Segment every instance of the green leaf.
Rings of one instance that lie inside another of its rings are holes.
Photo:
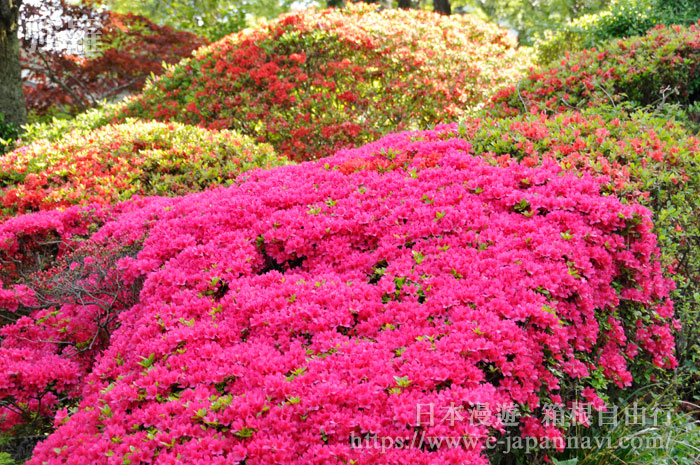
[[[155,355],[156,354],[152,353],[146,358],[147,357],[141,357],[142,361],[138,363],[144,368],[147,369],[153,365],[155,361]]]
[[[397,384],[400,388],[404,388],[408,387],[411,383],[407,376],[402,377],[394,376],[394,378]]]
[[[240,438],[247,438],[252,437],[256,430],[248,427],[245,427],[240,430],[234,432],[234,435]]]

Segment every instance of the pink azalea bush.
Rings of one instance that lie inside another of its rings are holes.
[[[486,464],[487,440],[512,433],[500,416],[516,406],[523,413],[518,434],[561,441],[567,430],[545,422],[544,404],[553,402],[577,413],[575,422],[587,424],[575,401],[604,410],[608,388],[630,387],[640,367],[674,368],[671,281],[662,274],[648,209],[600,192],[606,180],[562,171],[557,164],[497,166],[473,155],[464,139],[446,137],[443,130],[398,134],[320,161],[253,172],[242,184],[178,198],[137,198],[113,207],[80,207],[17,217],[0,226],[0,258],[5,286],[0,298],[6,313],[26,315],[1,329],[0,429],[16,428],[35,417],[54,418],[56,430],[36,450],[29,464],[331,464]],[[473,439],[460,447],[357,448],[351,439],[368,435],[408,439],[417,433]],[[466,418],[479,405],[493,406],[479,421],[442,422],[443,409],[455,404]],[[434,405],[437,419],[431,425],[418,420],[418,405]],[[28,253],[34,247],[43,247],[44,255]]]

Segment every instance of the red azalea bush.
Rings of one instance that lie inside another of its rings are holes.
[[[600,49],[593,48],[569,55],[557,62],[539,69],[531,71],[529,76],[517,84],[503,89],[496,93],[488,105],[491,116],[509,116],[522,112],[545,111],[549,113],[615,104],[626,101],[642,105],[650,105],[675,102],[684,105],[700,100],[700,25],[686,26],[658,26],[644,36],[612,41]]]
[[[193,59],[185,60],[148,85],[144,92],[126,104],[117,115],[151,119],[174,120],[216,128],[230,128],[272,144],[280,154],[296,160],[312,159],[340,148],[359,144],[391,131],[432,125],[443,120],[453,120],[469,108],[484,102],[498,86],[513,82],[518,77],[522,59],[516,51],[516,41],[506,30],[467,15],[448,17],[420,10],[378,10],[372,5],[350,5],[346,8],[291,13],[251,31],[244,31],[227,37],[197,52]]]
[[[663,207],[674,194],[696,188],[699,164],[700,138],[688,132],[681,124],[643,111],[629,113],[608,108],[599,108],[581,111],[564,111],[550,116],[544,113],[519,115],[508,118],[497,118],[478,116],[463,119],[458,125],[448,125],[440,128],[445,138],[464,138],[472,144],[474,152],[502,166],[518,163],[533,166],[557,161],[563,168],[589,172],[609,179],[605,190],[628,200],[649,203],[653,210]]]
[[[129,121],[125,124],[106,126],[91,132],[74,132],[55,142],[41,140],[31,145],[22,147],[0,158],[0,199],[3,217],[25,212],[64,207],[76,204],[111,203],[129,198],[133,195],[165,195],[174,196],[205,189],[215,185],[230,185],[242,173],[257,167],[264,168],[285,164],[286,160],[276,156],[269,145],[256,144],[251,139],[226,130],[216,131],[175,123]]]
[[[467,141],[451,136],[455,126],[426,132],[396,134],[358,149],[343,151],[324,161],[255,172],[242,184],[178,198],[139,199],[89,213],[84,207],[20,216],[0,225],[0,256],[5,284],[1,298],[7,314],[27,315],[1,330],[0,416],[4,430],[54,415],[57,430],[37,448],[30,464],[111,463],[195,464],[342,463],[487,464],[484,450],[489,439],[512,433],[500,416],[516,407],[521,411],[520,434],[559,443],[567,431],[544,420],[546,402],[567,408],[575,425],[591,421],[579,407],[604,408],[607,386],[630,387],[635,374],[651,365],[674,368],[672,303],[667,297],[673,283],[662,274],[648,209],[601,193],[606,181],[583,174],[568,173],[555,164],[496,166],[472,155]],[[426,435],[466,438],[458,447],[433,447],[423,442],[407,447],[411,437]],[[358,447],[355,441],[368,435],[405,440],[401,448]],[[481,404],[490,407],[477,421],[442,422],[445,407],[455,406],[467,419]],[[434,424],[418,416],[418,405],[435,407]],[[59,244],[42,254],[31,253],[32,242],[41,247]]]
[[[139,91],[149,76],[162,74],[165,65],[176,63],[206,43],[204,39],[193,34],[158,25],[139,15],[129,14],[124,15],[96,8],[88,3],[71,4],[65,0],[51,0],[38,3],[25,2],[22,6],[20,20],[23,33],[22,65],[24,70],[25,94],[28,108],[41,116],[55,107],[70,111],[83,110],[103,100],[116,97],[122,93]],[[62,44],[60,39],[67,39],[72,43]],[[83,53],[77,53],[76,48],[83,49]],[[50,16],[53,21],[45,21]]]

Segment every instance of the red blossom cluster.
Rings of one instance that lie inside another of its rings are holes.
[[[599,49],[593,48],[574,53],[548,66],[532,70],[528,77],[516,84],[502,89],[496,93],[488,105],[490,114],[494,116],[511,116],[518,113],[544,111],[551,113],[630,102],[645,106],[674,102],[686,104],[700,100],[700,25],[666,27],[661,24],[643,36],[616,40]]]
[[[488,439],[509,433],[495,411],[478,421],[416,425],[416,405],[460,406],[466,414],[478,404],[521,406],[524,412],[520,434],[561,439],[567,430],[544,423],[542,408],[548,401],[576,411],[577,422],[587,423],[573,402],[604,408],[606,384],[628,387],[640,366],[674,367],[670,281],[662,274],[648,209],[603,193],[607,180],[562,170],[557,164],[498,166],[472,154],[472,146],[451,126],[431,131],[395,134],[359,149],[345,150],[325,160],[253,172],[244,183],[179,198],[138,199],[93,211],[93,221],[84,207],[20,216],[0,225],[0,259],[6,286],[0,298],[16,314],[27,315],[1,330],[0,425],[6,429],[57,410],[56,431],[38,446],[29,464],[299,464],[353,463],[358,464],[487,464],[484,451]],[[472,445],[448,448],[357,449],[350,443],[353,436],[409,437],[416,432],[475,439]],[[18,281],[14,260],[31,237],[41,244],[58,243],[28,280]]]
[[[295,160],[315,159],[342,147],[355,146],[391,131],[428,127],[442,121],[452,120],[486,100],[498,86],[514,82],[519,76],[523,59],[516,51],[516,41],[507,31],[468,15],[449,17],[418,10],[393,10],[377,11],[375,6],[362,4],[345,8],[291,13],[251,31],[244,31],[227,37],[197,52],[193,59],[185,60],[153,82],[118,112],[118,116],[181,121],[213,128],[230,128],[272,144],[280,154]]]
[[[679,124],[642,113],[629,116],[619,112],[606,115],[591,109],[583,112],[563,111],[553,115],[543,113],[519,115],[510,118],[472,117],[463,119],[458,126],[451,126],[447,133],[468,139],[473,145],[475,152],[503,166],[520,163],[530,167],[549,162],[557,162],[567,169],[584,171],[608,177],[610,181],[606,188],[618,196],[635,201],[649,201],[653,184],[664,184],[663,196],[671,196],[677,190],[672,187],[687,182],[697,174],[695,156],[700,150],[700,139],[690,134]],[[652,209],[663,207],[652,200]]]

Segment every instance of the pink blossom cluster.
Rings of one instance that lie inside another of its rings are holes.
[[[312,464],[487,464],[484,448],[489,438],[508,433],[497,415],[478,423],[416,423],[417,405],[456,405],[468,412],[475,404],[519,405],[527,414],[520,433],[556,439],[567,433],[542,421],[544,403],[570,406],[577,398],[566,386],[574,385],[597,410],[605,408],[601,379],[625,388],[631,384],[636,367],[652,362],[663,368],[673,368],[671,281],[662,274],[648,209],[601,194],[602,179],[562,171],[557,164],[496,166],[470,154],[469,143],[443,130],[396,134],[357,149],[345,150],[323,161],[252,172],[246,181],[234,186],[173,199],[157,198],[131,200],[104,214],[104,226],[54,266],[63,270],[84,269],[88,280],[94,265],[81,250],[112,250],[110,244],[138,244],[139,252],[121,257],[114,267],[123,286],[140,283],[137,304],[119,310],[118,323],[101,352],[74,351],[94,323],[89,309],[69,304],[42,310],[2,329],[0,400],[50,392],[57,408],[54,433],[38,446],[29,464]],[[432,436],[474,437],[471,448],[353,449],[350,437],[410,437],[418,430]],[[0,226],[0,235],[9,235],[18,221],[28,226],[46,217],[58,223],[80,211],[30,214]],[[73,350],[38,340],[41,333],[68,341]],[[35,325],[46,327],[23,337],[23,329]],[[0,406],[0,421],[11,416]]]

